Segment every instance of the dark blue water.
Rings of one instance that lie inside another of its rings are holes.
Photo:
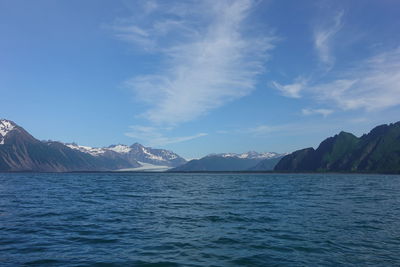
[[[186,174],[0,174],[0,266],[32,265],[43,266],[315,266],[320,265],[389,266],[400,265],[400,176],[364,175],[298,175]]]

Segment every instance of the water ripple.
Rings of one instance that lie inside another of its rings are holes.
[[[335,175],[217,174],[87,174],[0,174],[0,266],[240,266],[400,266],[400,176],[370,175]]]

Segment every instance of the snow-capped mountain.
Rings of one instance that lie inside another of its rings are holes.
[[[87,146],[82,146],[75,143],[65,143],[66,146],[72,149],[80,151],[84,153],[87,153],[93,156],[99,156],[104,154],[106,150],[102,148],[95,148]]]
[[[155,165],[173,167],[183,164],[187,161],[174,153],[167,150],[147,148],[139,144],[135,144],[131,146],[121,145],[113,145],[108,147],[96,148],[74,144],[67,144],[55,141],[40,141],[29,134],[26,130],[9,120],[0,119],[0,171],[30,171],[53,172],[82,171],[107,171],[123,169],[132,169],[140,167],[147,163]]]
[[[118,144],[120,145],[112,145],[107,148],[104,149],[115,151],[113,152],[122,153],[128,153],[132,150],[131,149],[129,146],[125,145],[124,145]]]
[[[96,157],[78,150],[72,149],[60,142],[48,141],[39,141],[31,135],[24,129],[11,121],[2,119],[0,122],[1,127],[0,162],[0,171],[30,171],[53,172],[78,171],[102,171],[113,170],[123,168],[137,167],[142,166],[137,162],[131,162],[119,157],[117,153],[113,156],[102,156]]]
[[[247,151],[249,152],[241,153],[242,154],[234,153],[227,153],[211,154],[207,156],[216,156],[226,158],[232,158],[251,159],[265,159],[274,158],[280,156],[281,156],[281,154],[273,152],[264,152],[260,153],[255,151]]]
[[[185,163],[187,161],[175,153],[171,151],[162,149],[156,149],[144,146],[138,143],[136,143],[130,146],[129,156],[136,159],[137,161],[157,165],[161,165],[173,167],[177,167]]]
[[[121,154],[125,154],[130,152],[132,150],[129,146],[125,145],[112,145],[108,147],[104,147],[100,148],[85,146],[79,145],[75,143],[65,143],[65,145],[72,149],[78,150],[82,152],[90,154],[93,156],[100,156],[105,154],[106,152],[111,151]]]
[[[260,153],[253,151],[248,152],[239,154],[237,153],[229,153],[211,154],[199,159],[192,160],[183,165],[177,167],[171,170],[174,171],[240,171],[244,171],[251,170],[261,162],[265,162],[261,167],[257,167],[256,171],[265,170],[271,170],[280,159],[284,155],[273,152],[268,152]],[[266,167],[263,170],[262,167]]]
[[[129,161],[147,163],[155,165],[175,167],[183,164],[187,161],[175,153],[171,151],[162,149],[156,149],[144,146],[138,143],[136,143],[130,146],[120,144],[116,145],[112,145],[108,147],[96,148],[85,146],[78,145],[74,143],[70,144],[64,144],[72,149],[78,150],[84,153],[87,153],[93,156],[110,156],[116,153],[121,157]]]
[[[4,142],[6,135],[14,129],[16,125],[11,121],[3,119],[0,119],[0,145],[4,144]]]

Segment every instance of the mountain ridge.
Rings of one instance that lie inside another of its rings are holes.
[[[280,154],[273,152],[260,153],[253,151],[242,153],[213,153],[202,158],[188,161],[169,150],[147,147],[135,142],[130,146],[118,144],[98,148],[79,145],[75,143],[66,143],[55,141],[39,141],[23,128],[10,120],[0,119],[0,171],[28,171],[51,172],[86,171],[110,171],[122,169],[133,169],[143,167],[142,164],[167,167],[174,171],[265,171],[288,172],[349,172],[372,173],[400,173],[400,122],[376,126],[370,132],[359,137],[343,131],[322,141],[316,149],[311,147],[298,150],[288,154]]]
[[[400,122],[385,124],[374,127],[370,132],[359,137],[343,131],[336,135],[328,138],[321,142],[317,149],[309,148],[298,150],[282,158],[274,169],[275,171],[296,172],[354,172],[377,173],[400,173]]]
[[[85,171],[109,171],[127,168],[134,168],[143,166],[139,162],[139,157],[141,162],[172,167],[179,166],[187,161],[173,152],[168,150],[148,148],[136,143],[126,149],[127,145],[112,145],[106,148],[95,148],[84,146],[80,146],[73,143],[66,143],[55,141],[40,141],[34,137],[23,128],[12,121],[5,119],[0,119],[0,171],[27,171],[50,172]],[[131,153],[132,149],[136,147],[136,153]]]
[[[65,143],[65,145],[73,149],[96,156],[105,155],[108,153],[119,153],[121,157],[122,157],[129,161],[133,160],[151,164],[156,165],[160,165],[164,166],[175,167],[180,165],[186,163],[186,160],[175,153],[169,150],[147,147],[144,146],[138,143],[135,143],[130,146],[122,144],[112,145],[105,147],[96,147],[82,146],[75,143]]]
[[[283,155],[273,152],[268,152],[260,153],[253,151],[243,153],[239,154],[235,153],[228,153],[210,154],[206,156],[199,159],[195,159],[188,162],[182,165],[172,169],[169,171],[179,172],[202,171],[250,171],[257,166],[260,162],[267,161],[271,161],[271,164],[265,164],[264,170],[261,166],[256,170],[261,171],[267,171],[272,170],[277,162],[276,158],[277,158]]]

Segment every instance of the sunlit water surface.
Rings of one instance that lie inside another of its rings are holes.
[[[368,175],[338,175],[216,174],[120,174],[0,174],[0,266],[32,265],[43,266],[315,266],[320,265],[389,266],[400,265],[400,176]]]

